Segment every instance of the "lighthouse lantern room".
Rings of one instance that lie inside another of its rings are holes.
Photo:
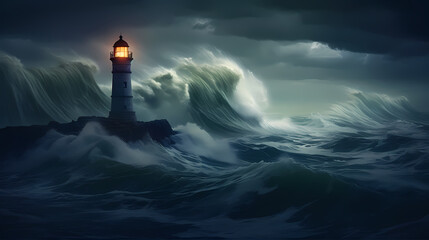
[[[109,114],[109,118],[117,120],[126,121],[136,121],[135,111],[133,111],[131,77],[131,70],[132,52],[128,51],[129,46],[127,42],[123,40],[121,35],[118,39],[113,46],[113,52],[110,53],[110,59],[112,62],[112,72],[113,76],[112,83],[111,108]]]

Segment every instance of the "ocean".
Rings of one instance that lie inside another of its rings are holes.
[[[394,98],[386,95],[350,90],[350,100],[333,105],[330,111],[303,116],[268,119],[259,104],[266,96],[258,95],[260,83],[234,67],[185,63],[148,81],[135,84],[134,93],[137,115],[166,113],[177,134],[171,137],[173,144],[161,145],[147,138],[129,143],[108,134],[98,123],[88,123],[78,135],[65,135],[51,131],[17,156],[1,156],[0,181],[0,239],[290,239],[299,238],[322,239],[428,239],[429,233],[429,115],[415,111],[406,98]],[[3,126],[12,125],[39,124],[50,120],[69,121],[83,114],[100,114],[108,109],[109,99],[98,87],[88,67],[76,63],[48,70],[26,69],[8,58],[8,68],[0,69],[9,81],[0,81],[4,100],[13,103],[1,109],[10,113],[0,121]],[[167,113],[170,108],[177,118]]]

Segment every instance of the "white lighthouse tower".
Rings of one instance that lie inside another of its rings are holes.
[[[112,83],[111,108],[109,114],[109,118],[122,121],[136,121],[136,116],[134,110],[133,112],[131,77],[131,70],[132,52],[128,51],[129,46],[127,42],[123,40],[121,35],[118,39],[113,46],[114,50],[110,54],[110,59],[112,62],[112,72],[113,76]]]

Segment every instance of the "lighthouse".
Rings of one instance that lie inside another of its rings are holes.
[[[131,70],[132,52],[128,51],[129,46],[127,42],[123,40],[121,36],[123,35],[119,36],[119,40],[115,42],[113,46],[113,50],[110,54],[110,59],[112,62],[112,86],[111,105],[111,109],[109,113],[109,118],[122,121],[128,121],[132,122],[136,121],[136,116],[133,110],[133,104],[132,102],[133,98],[132,94],[131,75]]]

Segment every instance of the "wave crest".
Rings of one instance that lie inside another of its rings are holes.
[[[143,99],[142,103],[149,109],[160,114],[167,114],[167,117],[172,120],[173,124],[184,124],[189,121],[195,122],[200,126],[212,133],[221,134],[230,134],[248,132],[256,129],[260,126],[259,105],[257,98],[265,99],[264,93],[255,96],[247,87],[249,81],[258,82],[261,88],[263,88],[262,84],[257,80],[250,77],[243,73],[239,67],[233,65],[219,64],[196,64],[190,61],[186,61],[174,69],[170,69],[143,83],[138,83],[134,91],[138,99]],[[180,110],[181,111],[179,118],[176,112]]]
[[[349,126],[351,125],[363,127],[374,127],[385,126],[386,123],[397,121],[404,121],[414,123],[421,123],[425,124],[429,123],[429,115],[419,112],[412,107],[407,98],[403,97],[393,98],[386,95],[373,93],[371,94],[365,93],[358,91],[351,91],[352,100],[342,104],[337,104],[332,107],[332,110],[329,115],[331,121],[341,126]]]
[[[52,68],[27,68],[21,63],[19,59],[4,54],[0,56],[0,112],[2,116],[0,119],[0,127],[14,125],[43,124],[53,120],[61,122],[66,122],[77,118],[83,115],[104,115],[108,112],[109,98],[102,93],[93,76],[94,67],[77,62],[68,62]]]

